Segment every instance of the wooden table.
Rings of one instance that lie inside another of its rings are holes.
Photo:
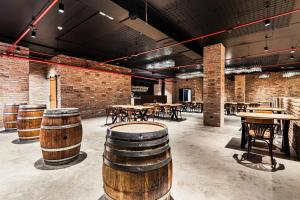
[[[262,107],[248,107],[245,109],[251,111],[249,112],[258,111],[272,111],[273,113],[276,112],[280,114],[286,111],[287,110],[282,108],[278,108],[264,107],[266,108]]]
[[[288,132],[289,130],[290,120],[299,120],[299,118],[289,114],[270,114],[262,113],[244,112],[240,112],[236,114],[236,116],[241,117],[242,121],[246,118],[266,119],[271,119],[276,120],[274,119],[281,120],[282,120],[284,125],[283,130],[282,150],[283,150],[286,156],[290,156],[289,141]],[[244,124],[242,122],[242,131],[241,144],[241,148],[245,148],[246,143],[247,141],[246,137],[245,128]]]
[[[170,119],[171,118],[173,121],[174,119],[178,120],[177,109],[178,106],[182,106],[182,104],[160,104],[158,105],[164,109],[166,108],[164,107],[170,107],[171,115]]]
[[[145,121],[149,120],[147,118],[147,114],[148,110],[154,108],[153,106],[140,106],[124,105],[112,105],[111,107],[115,108],[119,108],[120,109],[126,113],[131,110],[133,110],[138,113],[138,117],[141,121]],[[117,120],[117,116],[113,116],[113,118],[112,123],[116,123]],[[121,120],[123,121],[122,118]]]

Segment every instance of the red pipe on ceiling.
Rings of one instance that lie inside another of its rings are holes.
[[[250,22],[242,24],[239,24],[231,28],[224,29],[211,33],[203,35],[202,35],[186,40],[172,44],[161,47],[146,51],[130,55],[112,59],[110,60],[104,61],[101,63],[107,63],[115,61],[124,59],[129,58],[133,56],[137,56],[149,53],[160,50],[166,48],[172,47],[183,44],[191,42],[197,40],[202,39],[216,35],[223,33],[228,32],[234,29],[237,29],[251,25],[263,22],[268,19],[273,19],[284,16],[299,12],[300,10],[300,8],[297,9],[276,15],[264,18]]]
[[[33,62],[45,64],[63,66],[61,67],[66,67],[83,70],[88,70],[102,72],[110,73],[115,74],[127,76],[139,78],[148,80],[152,80],[159,81],[160,79],[145,77],[141,76],[137,76],[133,74],[129,74],[117,72],[107,70],[91,68],[87,68],[79,66],[67,64],[54,62],[52,61],[48,61],[36,59],[31,58],[27,57],[23,57],[12,55],[4,54],[0,54],[0,57],[12,58],[22,60],[32,61]],[[163,80],[161,81],[168,82],[173,82],[168,80]],[[175,78],[173,77],[164,77],[167,78]]]
[[[10,52],[14,50],[16,46],[28,33],[31,29],[32,25],[33,27],[37,25],[39,21],[43,18],[58,1],[59,0],[53,0],[40,14],[36,17],[26,29],[16,41],[9,47],[8,52]]]

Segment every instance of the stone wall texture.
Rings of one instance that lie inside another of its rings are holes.
[[[300,118],[300,98],[298,97],[277,97],[273,98],[273,104],[277,107],[285,108],[289,114],[291,114]],[[289,134],[289,139],[290,145],[295,152],[296,152],[298,159],[300,159],[300,122],[298,121],[293,121],[293,119],[290,123]]]
[[[0,114],[0,128],[4,127],[3,126],[3,114],[2,116],[4,104],[11,103],[28,103],[29,97],[29,61],[23,60],[19,60],[12,58],[0,57]],[[6,44],[1,43],[1,46]],[[2,46],[1,50],[4,50]],[[20,49],[25,49],[24,47]]]
[[[58,107],[76,107],[80,109],[83,118],[100,116],[105,114],[105,109],[108,105],[121,104],[131,104],[131,76],[115,73],[116,72],[125,73],[129,74],[131,70],[121,67],[110,65],[101,65],[96,62],[82,59],[65,56],[58,56],[52,59],[53,60],[60,63],[69,64],[90,68],[95,68],[101,70],[109,70],[110,72],[83,69],[68,67],[63,67],[54,65],[56,73],[58,76]]]
[[[234,87],[235,101],[240,102],[244,102],[245,100],[245,75],[237,75],[236,77],[235,75]]]
[[[203,117],[204,121],[204,125],[214,126],[218,127],[223,126],[224,122],[224,108],[225,86],[225,77],[224,73],[225,63],[225,48],[221,43],[213,45],[204,47],[203,66],[204,64],[203,94],[204,108]]]
[[[179,89],[191,89],[192,91],[192,101],[197,101],[199,102],[203,100],[203,78],[201,77],[196,77],[198,78],[184,79],[176,79],[174,94],[176,103],[177,102],[179,102]]]
[[[29,103],[32,104],[46,104],[49,109],[50,87],[50,82],[48,78],[47,80],[48,69],[48,65],[34,62],[30,62],[29,65],[30,72],[29,75]]]
[[[246,81],[245,85],[246,87],[245,91],[246,97],[246,101],[252,102],[253,101],[261,101],[265,100],[272,101],[273,96],[274,97],[282,96],[291,97],[300,97],[300,77],[296,76],[288,78],[284,78],[282,77],[282,73],[269,73],[270,77],[266,79],[261,79],[257,77],[260,75],[254,74],[250,74],[246,75]]]

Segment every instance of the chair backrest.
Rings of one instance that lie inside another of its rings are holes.
[[[264,136],[267,130],[270,134],[270,138],[273,138],[274,136],[274,128],[275,130],[274,120],[272,119],[260,119],[250,118],[246,118],[244,123],[246,128],[246,131],[249,136],[249,131],[253,131],[254,135],[251,135],[258,139],[264,139]]]
[[[274,113],[270,110],[257,110],[254,112],[259,113],[272,114]]]

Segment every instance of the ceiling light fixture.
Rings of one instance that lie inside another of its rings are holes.
[[[113,20],[115,19],[111,16],[101,11],[99,11],[99,14],[111,20]]]
[[[292,45],[290,53],[292,54],[295,53],[295,50],[293,46]]]
[[[35,30],[33,29],[32,28],[31,36],[32,38],[36,38],[37,35]]]
[[[265,46],[264,49],[267,53],[269,51],[268,46]]]
[[[58,12],[62,14],[64,13],[64,5],[61,1],[61,3],[59,3],[59,7]]]
[[[63,30],[63,27],[61,26],[57,26],[57,28],[59,31]]]
[[[268,36],[266,34],[265,38],[266,44],[264,48],[264,51],[267,52],[269,51],[267,40],[268,40]]]
[[[271,26],[270,25],[271,23],[270,19],[267,19],[263,22],[265,22],[265,27]]]

